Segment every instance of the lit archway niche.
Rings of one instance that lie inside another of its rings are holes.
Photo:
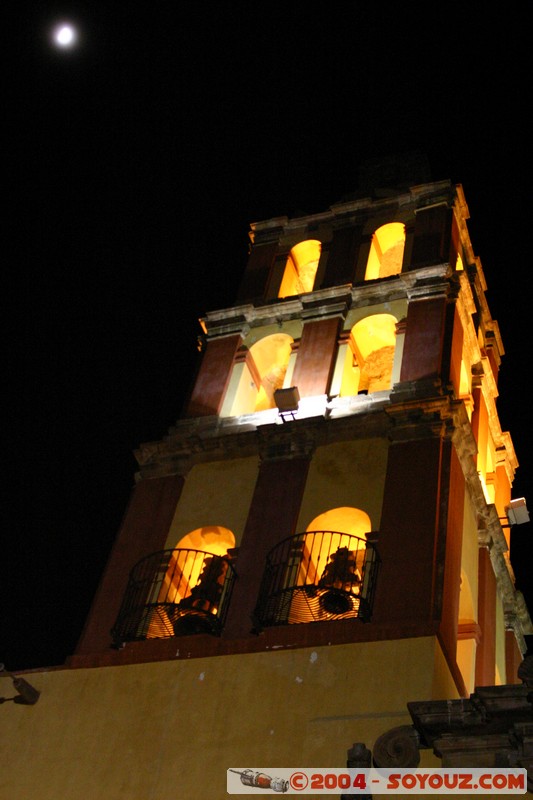
[[[370,545],[366,534],[370,533],[370,519],[367,513],[354,507],[336,507],[320,514],[310,523],[305,532],[283,539],[268,555],[262,594],[257,610],[257,619],[264,625],[295,624],[353,618],[360,616],[368,620],[368,601],[372,593],[372,584],[375,571],[373,541]]]
[[[341,548],[351,549],[353,542],[350,537],[355,536],[365,540],[365,534],[371,532],[371,523],[368,514],[360,509],[351,507],[339,507],[325,512],[316,517],[307,528],[306,532],[310,534],[317,531],[324,531],[324,535],[320,537],[306,536],[306,549],[308,562],[306,568],[308,574],[320,574],[326,565],[329,557]],[[361,573],[364,556],[364,550],[357,551],[357,568]]]
[[[293,338],[287,334],[275,333],[264,337],[251,346],[249,350],[242,352],[233,367],[232,373],[224,402],[220,413],[222,417],[235,416],[252,413],[275,407],[274,390],[283,387],[292,352]]]
[[[369,515],[362,510],[354,507],[339,507],[324,512],[313,519],[307,527],[306,532],[321,530],[328,531],[334,531],[355,536],[362,537],[371,530],[371,524]]]
[[[401,273],[405,243],[405,227],[402,223],[394,222],[382,226],[374,232],[365,274],[365,280],[387,277]]]
[[[221,526],[211,525],[195,529],[180,539],[176,546],[176,549],[192,549],[199,550],[210,553],[214,555],[225,555],[229,549],[235,547],[235,538],[231,530]]]
[[[317,240],[306,240],[296,245],[291,249],[286,263],[282,281],[278,295],[281,298],[311,292],[313,289],[321,252],[321,242]]]
[[[160,638],[162,628],[167,631],[173,629],[173,623],[168,617],[165,607],[169,605],[177,605],[191,596],[191,592],[198,584],[209,560],[206,561],[205,553],[214,556],[223,556],[227,554],[229,549],[235,547],[235,537],[231,530],[221,526],[211,525],[195,529],[180,539],[174,550],[164,577],[157,589],[157,603],[162,605],[158,610],[158,617],[151,622],[145,638]],[[216,612],[216,608],[211,608],[211,612]]]
[[[235,537],[230,530],[220,526],[205,526],[194,530],[185,536],[177,543],[167,576],[172,576],[171,580],[175,582],[179,575],[179,587],[172,597],[172,592],[168,588],[168,579],[166,579],[166,595],[171,601],[176,603],[185,598],[198,581],[203,564],[202,558],[197,557],[196,553],[207,553],[218,556],[226,555],[229,549],[235,546]],[[187,581],[182,580],[186,574]]]
[[[341,384],[340,395],[345,396],[391,389],[392,376],[396,343],[396,331],[397,319],[391,314],[375,314],[367,317],[355,324],[351,330]]]
[[[259,411],[275,407],[274,394],[276,389],[282,388],[287,370],[291,353],[293,341],[292,336],[280,333],[267,336],[255,343],[250,349],[250,353],[257,372],[259,384],[254,410]]]

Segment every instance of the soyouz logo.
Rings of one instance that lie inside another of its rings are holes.
[[[273,792],[279,792],[286,793],[289,787],[289,780],[278,778],[272,778],[263,772],[253,770],[248,768],[243,770],[229,769],[227,773],[234,773],[240,775],[241,784],[245,786],[271,790]]]
[[[277,769],[231,768],[227,770],[227,794],[281,794],[337,794],[347,792],[354,796],[375,793],[396,795],[400,792],[404,794],[478,794],[482,796],[508,794],[524,795],[527,791],[527,774],[524,768],[492,768],[472,769],[460,768],[377,769],[361,770],[346,768],[281,768]]]

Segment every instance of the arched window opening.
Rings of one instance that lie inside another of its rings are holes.
[[[221,417],[237,416],[275,407],[274,392],[279,388],[283,388],[292,352],[293,338],[287,334],[276,333],[264,337],[251,346],[249,350],[241,353],[240,357],[234,365],[226,395],[220,413]]]
[[[171,617],[169,621],[175,635],[182,633],[192,633],[207,629],[209,624],[205,625],[204,614],[217,615],[229,566],[228,551],[235,546],[235,538],[231,530],[218,526],[204,526],[190,532],[179,541],[171,556],[169,565],[160,590],[159,601],[171,605]],[[159,620],[148,630],[147,637],[159,636]],[[162,617],[166,612],[163,608],[160,613]]]
[[[321,251],[321,242],[317,240],[306,240],[294,246],[290,252],[286,263],[278,297],[283,298],[313,291]]]
[[[365,280],[377,279],[399,274],[402,268],[405,240],[405,227],[403,223],[394,222],[383,225],[374,232],[365,274]]]
[[[371,530],[371,523],[369,515],[362,510],[354,507],[338,507],[327,511],[314,518],[307,528],[308,532],[316,530],[331,530],[340,531],[348,535],[352,535],[362,537]]]
[[[235,537],[231,530],[224,527],[216,525],[211,525],[195,529],[180,539],[175,549],[195,549],[207,552],[216,555],[226,555],[228,551],[235,547]]]
[[[234,572],[229,552],[235,545],[235,537],[230,530],[221,526],[205,526],[192,531],[180,540],[176,548],[155,553],[141,560],[132,570],[126,593],[113,631],[114,641],[121,642],[199,633],[219,634],[223,626],[234,581]]]
[[[397,321],[394,316],[387,314],[376,314],[367,317],[355,324],[352,328],[346,352],[345,363],[341,383],[340,396],[348,396],[358,394],[364,394],[391,389],[396,341],[396,329]]]
[[[275,407],[274,392],[283,387],[285,377],[292,349],[293,339],[289,335],[280,333],[268,336],[255,343],[250,349],[250,354],[256,371],[257,393],[253,410],[259,411]]]
[[[308,527],[304,548],[306,555],[304,566],[307,576],[318,580],[318,586],[351,591],[359,595],[365,552],[365,547],[356,547],[354,551],[350,550],[350,541],[354,537],[363,541],[371,529],[370,517],[363,510],[350,507],[340,507],[325,512],[314,519]],[[323,535],[319,537],[312,535],[316,531],[322,531]]]
[[[370,519],[364,511],[355,508],[341,507],[321,514],[309,525],[307,531],[284,540],[269,553],[256,615],[261,626],[326,621],[353,617],[368,621],[370,617],[378,564],[375,541],[370,532]]]

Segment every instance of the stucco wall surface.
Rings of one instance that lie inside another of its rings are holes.
[[[0,800],[223,800],[226,796],[226,772],[229,767],[268,769],[278,767],[345,767],[347,749],[355,742],[362,741],[371,749],[376,738],[394,726],[411,723],[406,707],[408,700],[445,698],[451,685],[436,639],[428,638],[366,643],[212,658],[169,661],[129,666],[32,672],[25,676],[42,694],[34,707],[5,702],[1,707],[3,734],[0,738]],[[424,754],[424,764],[438,766],[439,762],[429,753]],[[12,682],[5,678],[2,693],[9,696]]]

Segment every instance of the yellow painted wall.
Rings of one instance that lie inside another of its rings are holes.
[[[226,771],[228,767],[345,766],[346,751],[355,742],[363,740],[370,749],[378,736],[396,725],[411,723],[405,704],[410,700],[433,699],[436,641],[430,638],[357,644],[106,668],[33,672],[25,677],[42,693],[37,705],[29,707],[7,703],[0,705],[4,734],[0,739],[0,800],[187,800],[195,798],[223,800],[226,796]],[[12,694],[10,679],[4,679],[3,694]]]
[[[467,612],[472,614],[472,618],[477,620],[478,582],[478,574],[479,552],[477,520],[475,514],[475,510],[470,499],[469,492],[465,486],[464,505],[464,513],[461,560],[461,568],[467,576],[469,582],[473,605],[472,609],[464,608],[465,616]]]
[[[440,699],[444,698],[453,700],[459,698],[459,694],[455,683],[450,672],[440,646],[436,646],[434,652],[434,663],[433,680],[431,696],[434,699]]]
[[[463,532],[462,537],[460,599],[459,604],[459,622],[478,621],[478,576],[479,556],[478,533],[475,514],[468,492],[465,487]],[[475,688],[475,671],[476,643],[475,639],[459,639],[457,643],[456,659],[464,681],[467,692],[472,693]]]
[[[239,459],[227,460],[200,464],[193,467],[185,479],[185,483],[168,536],[166,548],[174,548],[182,537],[191,531],[206,525],[219,525],[229,529],[235,534],[236,546],[240,544],[257,478],[259,462],[256,456]]]
[[[370,439],[336,443],[318,448],[311,463],[297,526],[297,531],[303,531],[314,518],[325,511],[342,506],[348,506],[363,509],[370,517],[373,531],[378,529],[380,520],[387,460],[388,444],[384,439]]]

